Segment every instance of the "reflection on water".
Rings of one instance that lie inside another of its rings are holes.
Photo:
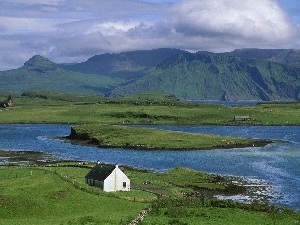
[[[116,149],[105,149],[88,146],[73,145],[65,141],[52,138],[66,136],[70,134],[70,125],[26,125],[0,125],[0,149],[6,150],[29,151],[40,151],[57,154],[60,159],[95,161],[99,160],[103,162],[111,163],[115,163],[151,169],[158,171],[164,171],[176,167],[188,167],[192,169],[205,171],[216,174],[238,176],[253,180],[259,180],[260,184],[268,184],[273,188],[267,191],[272,193],[275,204],[282,204],[296,209],[300,209],[300,170],[299,166],[300,154],[300,127],[296,126],[274,126],[270,127],[250,126],[240,126],[236,127],[230,126],[175,126],[156,126],[151,128],[178,130],[192,132],[217,134],[253,138],[279,140],[283,140],[288,142],[277,144],[271,144],[264,147],[252,147],[254,148],[204,150],[194,151],[148,151]]]

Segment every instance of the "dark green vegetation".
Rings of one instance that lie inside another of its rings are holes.
[[[63,65],[56,64],[40,56],[34,56],[20,68],[8,71],[0,72],[0,83],[2,92],[19,93],[30,90],[50,91],[83,94],[95,94],[113,97],[126,96],[130,94],[149,92],[160,92],[174,95],[181,99],[228,100],[261,100],[265,101],[284,100],[299,100],[300,92],[300,81],[299,77],[300,71],[300,52],[295,50],[267,49],[242,49],[226,53],[215,53],[205,52],[191,53],[176,49],[157,49],[153,50],[126,52],[118,54],[105,54],[95,56],[82,63]]]
[[[76,225],[85,224],[127,224],[135,218],[141,210],[149,207],[151,210],[141,224],[261,224],[293,224],[300,220],[300,215],[290,210],[278,208],[257,203],[247,205],[205,197],[200,194],[199,190],[223,193],[228,185],[226,179],[218,178],[212,175],[187,169],[179,168],[160,174],[128,168],[124,171],[130,178],[132,183],[130,192],[105,193],[98,188],[87,186],[84,182],[84,177],[93,165],[88,163],[71,163],[58,163],[46,164],[41,167],[22,167],[4,166],[0,167],[1,182],[0,187],[0,224],[46,224],[61,224],[72,224]],[[197,197],[185,197],[187,193],[191,196],[197,190]]]

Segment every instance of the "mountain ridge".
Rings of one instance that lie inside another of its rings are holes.
[[[248,58],[263,59],[275,62],[287,64],[300,64],[300,50],[290,49],[263,49],[249,48],[245,48],[243,49],[236,49],[232,52],[220,53],[222,55],[232,56],[237,57],[244,58]]]
[[[163,49],[146,50],[109,54],[96,55],[81,63],[63,64],[57,64],[42,56],[36,55],[27,60],[22,67],[12,70],[0,72],[0,78],[1,92],[18,93],[30,90],[37,90],[83,94],[90,93],[115,97],[144,92],[160,92],[168,94],[173,94],[182,99],[215,100],[300,100],[300,81],[300,51],[291,49],[237,49],[231,52],[216,53],[201,51],[194,53],[178,49],[161,48]]]
[[[96,55],[88,59],[87,61],[71,65],[65,65],[64,68],[74,71],[78,71],[83,73],[87,73],[110,76],[115,77],[121,77],[130,80],[135,80],[141,77],[151,70],[155,68],[158,64],[167,59],[186,51],[178,49],[158,48],[160,49],[148,50],[141,50],[117,53],[107,53],[99,55]]]

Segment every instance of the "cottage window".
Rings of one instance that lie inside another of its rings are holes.
[[[126,188],[126,182],[123,182],[123,188]]]

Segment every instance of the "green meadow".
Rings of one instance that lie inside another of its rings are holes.
[[[182,197],[184,193],[191,195],[202,190],[206,193],[215,192],[223,193],[226,189],[227,180],[218,179],[214,176],[205,173],[182,168],[178,168],[164,173],[155,173],[125,167],[125,171],[131,180],[131,192],[105,193],[98,188],[87,186],[84,182],[84,177],[93,164],[80,165],[76,163],[68,163],[53,163],[38,167],[27,167],[5,166],[0,167],[1,182],[0,187],[0,224],[8,224],[12,225],[23,224],[51,224],[67,225],[72,224],[79,225],[84,224],[88,225],[97,224],[129,224],[144,208],[150,208],[151,210],[140,224],[246,224],[296,224],[300,219],[300,214],[288,209],[278,208],[256,203],[246,205],[227,200],[218,200],[206,197]]]
[[[134,217],[147,204],[140,202],[134,202],[118,198],[112,198],[102,195],[96,195],[85,192],[77,188],[69,182],[63,181],[59,176],[49,172],[32,168],[10,167],[0,167],[1,178],[0,191],[0,224],[29,224],[107,224],[126,224],[125,222]]]

